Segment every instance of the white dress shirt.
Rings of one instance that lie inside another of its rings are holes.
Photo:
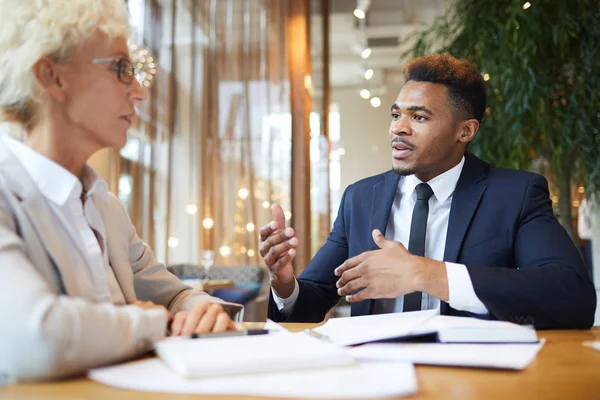
[[[106,232],[102,216],[95,203],[108,200],[108,190],[106,182],[99,177],[92,168],[86,165],[83,172],[82,183],[77,177],[61,166],[17,140],[4,135],[2,139],[29,174],[46,200],[49,207],[61,223],[78,254],[71,254],[79,260],[81,267],[75,270],[77,281],[85,298],[94,302],[111,302],[116,305],[124,305],[126,301],[109,261],[106,242]]]
[[[433,190],[433,195],[429,200],[429,210],[426,235],[425,257],[439,261],[443,261],[450,212],[453,194],[465,162],[464,156],[459,164],[427,182]],[[400,178],[396,195],[390,213],[385,235],[387,239],[399,242],[408,248],[413,209],[416,201],[416,186],[422,182],[414,174]],[[489,311],[476,295],[469,275],[465,265],[445,262],[449,288],[449,305],[455,309],[480,314],[485,314]],[[299,287],[297,280],[292,294],[287,298],[279,298],[272,288],[274,300],[280,312],[288,316],[292,311],[299,294]],[[440,300],[423,292],[422,309],[440,309]],[[403,306],[403,295],[396,299],[394,310],[401,313]]]

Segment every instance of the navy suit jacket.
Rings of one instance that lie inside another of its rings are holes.
[[[472,155],[466,155],[465,164],[453,195],[444,256],[444,261],[466,264],[476,294],[490,312],[486,315],[477,315],[453,309],[443,301],[441,305],[441,313],[447,315],[469,316],[510,321],[523,324],[532,324],[538,329],[590,328],[593,324],[596,302],[595,288],[576,247],[564,229],[554,217],[546,179],[531,172],[495,168]],[[300,292],[292,313],[287,318],[279,312],[271,296],[269,304],[269,317],[277,321],[298,322],[321,322],[326,314],[339,300],[335,285],[337,278],[333,271],[347,259],[369,250],[377,249],[370,232],[376,228],[385,232],[400,176],[391,171],[382,174],[364,179],[348,187],[343,195],[337,217],[329,237],[298,279]],[[365,315],[372,313],[372,299],[352,304],[351,311],[352,316]]]

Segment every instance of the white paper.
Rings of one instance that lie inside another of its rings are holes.
[[[313,329],[313,331],[326,336],[330,341],[339,345],[352,345],[390,338],[406,336],[415,332],[420,325],[437,314],[438,310],[427,310],[414,312],[381,314],[356,317],[338,318],[329,319],[323,326]],[[419,330],[418,333],[425,333]]]
[[[153,358],[89,371],[89,377],[98,382],[121,389],[157,392],[204,394],[214,395],[221,394],[274,397],[337,398],[367,398],[407,396],[417,392],[417,381],[412,364],[399,362],[362,363],[351,367],[345,367],[257,374],[228,376],[186,380],[175,374],[159,359]]]
[[[349,350],[352,355],[359,360],[376,360],[412,362],[416,364],[454,366],[475,367],[522,370],[530,364],[544,344],[545,340],[542,340],[537,344],[451,344],[429,343],[393,343],[367,344]]]
[[[159,357],[175,372],[183,377],[191,378],[209,376],[299,369],[349,365],[354,364],[354,361],[345,348],[302,334],[291,333],[286,331],[269,333],[265,335],[191,339],[189,338],[169,339],[156,342],[154,346]]]

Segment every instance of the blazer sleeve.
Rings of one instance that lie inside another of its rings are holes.
[[[19,227],[6,197],[0,191],[0,296],[2,327],[0,331],[0,372],[8,375],[9,379],[25,380],[58,378],[81,373],[90,368],[134,357],[148,350],[152,340],[161,338],[166,334],[167,317],[163,310],[145,310],[134,306],[116,307],[111,304],[90,302],[83,299],[57,294],[30,260],[27,248],[19,233]]]
[[[348,258],[348,243],[346,225],[348,219],[346,203],[351,196],[347,194],[353,189],[351,185],[344,193],[341,200],[339,210],[331,232],[325,243],[319,250],[302,274],[298,277],[299,295],[291,314],[287,317],[280,313],[273,299],[272,291],[270,293],[268,317],[279,322],[321,322],[332,307],[336,305],[340,298],[337,293],[335,284],[338,279],[334,274],[334,270]]]
[[[136,295],[138,299],[152,302],[163,305],[173,313],[190,309],[198,302],[204,300],[223,305],[224,309],[235,319],[241,320],[243,313],[243,306],[239,304],[226,302],[216,297],[211,296],[205,292],[193,289],[168,271],[163,263],[158,262],[149,246],[140,239],[123,206],[115,196],[111,195],[112,206],[120,214],[119,219],[126,222],[128,231],[129,251],[129,260],[134,276],[134,286]]]
[[[493,316],[499,319],[534,324],[537,329],[587,329],[593,325],[596,305],[596,292],[588,272],[576,247],[566,232],[553,215],[548,189],[547,181],[543,177],[536,175],[529,182],[520,213],[513,251],[516,269],[510,268],[467,266],[476,294]]]

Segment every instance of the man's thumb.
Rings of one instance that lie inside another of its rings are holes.
[[[389,240],[377,229],[374,229],[372,232],[373,239],[375,243],[380,249],[387,248],[397,247],[399,243]]]

